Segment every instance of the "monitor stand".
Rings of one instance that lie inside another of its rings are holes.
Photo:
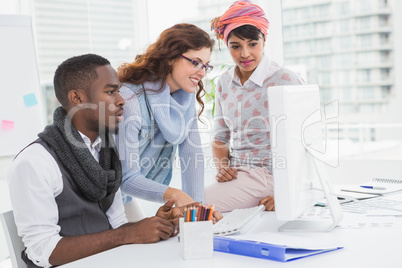
[[[331,215],[331,219],[318,219],[312,220],[298,219],[291,221],[287,222],[278,228],[278,231],[285,232],[326,232],[330,231],[336,227],[338,223],[342,220],[343,215],[342,210],[336,196],[333,193],[332,186],[328,178],[329,178],[325,169],[319,166],[316,159],[307,152],[308,158],[307,156],[308,161],[312,161],[316,172],[317,172],[318,177],[327,202],[327,206],[330,211]]]

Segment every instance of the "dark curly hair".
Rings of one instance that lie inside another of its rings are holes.
[[[147,81],[155,81],[162,80],[162,88],[166,81],[167,76],[173,72],[172,63],[178,60],[182,54],[190,50],[199,50],[203,48],[208,48],[212,51],[215,41],[205,31],[194,25],[185,23],[181,23],[173,26],[163,31],[155,42],[149,46],[144,54],[137,55],[133,63],[124,63],[117,69],[119,78],[121,82],[136,84],[141,84]],[[196,98],[201,107],[201,109],[198,115],[200,116],[204,109],[204,105],[202,98],[205,94],[205,90],[202,81],[199,81],[198,86],[199,87],[196,93]]]

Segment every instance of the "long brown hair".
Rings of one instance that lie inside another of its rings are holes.
[[[155,81],[162,80],[162,89],[168,75],[173,72],[172,64],[180,58],[180,55],[190,50],[199,50],[203,48],[208,48],[212,51],[215,42],[205,31],[194,25],[185,23],[181,23],[173,26],[163,31],[155,42],[148,47],[144,54],[137,55],[133,63],[123,63],[117,70],[120,81],[135,84],[141,84],[148,81]],[[201,107],[198,117],[204,111],[204,105],[202,98],[205,94],[205,90],[201,79],[198,84],[198,89],[196,93],[196,98]]]

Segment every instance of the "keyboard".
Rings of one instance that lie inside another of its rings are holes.
[[[371,210],[376,209],[383,209],[394,210],[402,212],[402,201],[393,200],[382,197],[378,197],[376,198],[366,199],[358,201],[353,202],[343,203],[341,205],[343,211],[347,212],[364,214]]]
[[[239,234],[243,234],[247,232],[247,230],[257,222],[261,216],[261,212],[265,210],[265,205],[255,206],[255,207],[240,209],[235,209],[227,214],[219,221],[213,226],[213,231],[214,235],[222,235]]]

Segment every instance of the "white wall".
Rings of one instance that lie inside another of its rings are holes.
[[[281,8],[282,10],[281,0],[254,0],[253,2],[261,7],[264,11],[270,23],[266,44],[265,51],[270,58],[275,61],[281,65],[283,65],[283,46],[282,23],[282,15]]]
[[[5,179],[0,179],[0,213],[7,212],[5,211],[11,210],[11,206],[9,196],[7,185]],[[0,265],[2,261],[3,260],[10,255],[9,254],[5,238],[1,224],[0,225]]]
[[[327,167],[328,174],[332,183],[335,184],[358,184],[372,180],[374,178],[381,178],[402,179],[402,160],[376,159],[340,159],[338,167]]]
[[[398,0],[392,0],[388,2],[394,11],[394,16],[392,16],[392,25],[393,29],[392,35],[392,39],[394,43],[393,55],[391,55],[394,65],[394,69],[393,74],[395,82],[392,97],[389,101],[389,105],[385,108],[386,111],[378,123],[389,124],[399,124],[401,127],[395,128],[376,129],[381,133],[381,137],[400,140],[402,136],[402,90],[402,76],[400,75],[402,72],[402,31],[398,30],[402,22],[401,9],[402,11],[402,1]],[[397,11],[401,12],[399,15]]]

